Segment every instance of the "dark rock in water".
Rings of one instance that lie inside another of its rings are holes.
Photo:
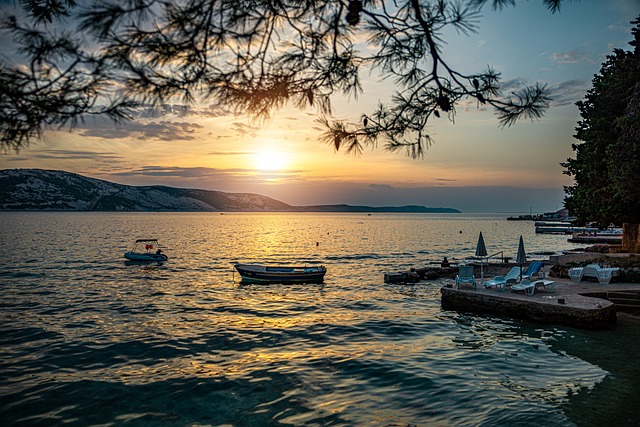
[[[384,283],[416,283],[422,280],[433,280],[445,277],[450,278],[455,277],[457,269],[452,267],[426,267],[422,268],[412,268],[407,271],[402,271],[384,274]]]
[[[414,271],[403,271],[405,272],[385,273],[384,276],[384,282],[390,284],[397,284],[416,283],[420,281],[420,277],[418,273]]]
[[[532,255],[549,256],[557,254],[555,253],[557,252],[549,251],[539,251],[532,253]]]

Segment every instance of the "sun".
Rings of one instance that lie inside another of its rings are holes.
[[[260,170],[274,171],[281,170],[285,168],[288,162],[287,155],[281,152],[267,151],[256,153],[254,159],[255,167]]]

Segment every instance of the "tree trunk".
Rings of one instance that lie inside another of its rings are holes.
[[[640,224],[632,224],[627,223],[623,224],[622,245],[623,249],[631,253],[635,253],[640,252]]]

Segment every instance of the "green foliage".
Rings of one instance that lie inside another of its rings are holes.
[[[549,102],[544,85],[534,85],[508,95],[501,94],[500,75],[491,68],[466,75],[451,68],[442,54],[442,33],[448,26],[467,34],[475,31],[475,21],[486,2],[497,8],[514,5],[515,0],[410,0],[387,2],[380,0],[190,0],[171,1],[149,0],[96,0],[79,2],[72,0],[23,0],[18,15],[7,18],[2,27],[19,47],[19,55],[14,63],[0,62],[0,150],[21,148],[50,128],[72,127],[90,115],[106,115],[115,121],[130,120],[133,109],[141,105],[160,105],[167,102],[210,102],[263,120],[288,102],[300,108],[316,108],[325,127],[324,141],[339,149],[355,153],[382,140],[390,150],[406,149],[410,156],[420,157],[432,141],[427,126],[431,118],[445,116],[453,121],[459,102],[474,98],[478,104],[494,107],[500,124],[507,127],[520,118],[540,118]],[[338,122],[330,118],[332,96],[357,96],[362,90],[359,75],[365,69],[395,81],[398,93],[371,113],[363,113],[360,123]],[[550,10],[557,11],[562,0],[542,0]],[[368,48],[358,50],[365,39]],[[72,32],[60,30],[76,25]]]
[[[582,119],[578,122],[575,138],[582,142],[572,146],[577,156],[562,163],[566,174],[574,177],[576,185],[565,187],[565,205],[582,223],[594,221],[602,228],[612,224],[640,223],[640,159],[640,19],[631,22],[637,26],[632,30],[635,39],[629,44],[635,47],[634,51],[615,50],[613,54],[608,56],[600,71],[593,79],[593,87],[587,93],[584,100],[577,103]]]

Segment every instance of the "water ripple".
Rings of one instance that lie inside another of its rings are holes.
[[[235,214],[10,214],[2,214],[6,230],[0,233],[0,292],[0,417],[5,425],[153,425],[314,426],[499,425],[540,426],[540,422],[557,426],[590,425],[595,421],[631,425],[634,415],[617,417],[612,409],[600,418],[587,408],[634,400],[640,374],[627,357],[638,352],[640,338],[633,329],[601,333],[535,325],[504,318],[442,310],[438,299],[442,280],[402,286],[382,284],[383,272],[429,264],[429,259],[460,255],[458,247],[471,252],[481,228],[489,245],[516,245],[521,233],[532,250],[563,241],[556,236],[539,237],[519,224],[495,224],[496,220],[419,215],[359,215]],[[241,285],[231,266],[233,261],[323,264],[329,269],[324,285]],[[159,236],[167,243],[168,263],[145,265],[125,263],[122,256],[134,237]],[[31,247],[43,247],[48,257],[34,256]]]

